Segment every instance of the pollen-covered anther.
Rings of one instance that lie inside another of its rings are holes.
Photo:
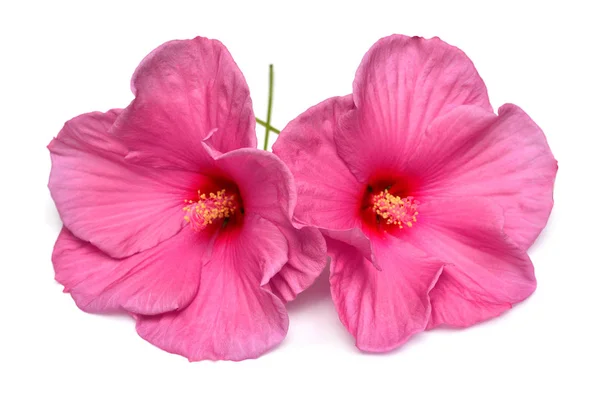
[[[198,191],[198,201],[188,200],[185,201],[186,205],[183,209],[186,213],[184,220],[190,224],[191,228],[195,231],[201,231],[218,219],[227,219],[233,216],[238,207],[235,194],[227,194],[225,188],[215,193],[212,192],[207,195]]]
[[[410,196],[403,198],[390,194],[387,189],[372,197],[372,209],[374,213],[388,224],[397,225],[400,229],[405,226],[412,227],[417,220],[416,216],[418,215],[417,209],[419,202]]]

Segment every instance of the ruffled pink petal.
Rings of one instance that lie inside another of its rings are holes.
[[[188,227],[171,238],[152,248],[123,259],[113,259],[92,245],[77,238],[64,227],[55,245],[52,258],[56,274],[56,280],[65,287],[65,291],[71,294],[76,303],[82,310],[95,313],[112,312],[122,310],[143,314],[152,315],[184,308],[194,297],[198,289],[202,264],[210,258],[210,234],[197,234]]]
[[[297,184],[298,200],[294,215],[298,221],[304,224],[330,229],[352,229],[358,225],[357,214],[362,193],[361,187],[337,153],[333,137],[339,117],[353,108],[352,96],[331,98],[309,109],[288,124],[282,131],[273,147],[273,152],[284,161],[292,173]]]
[[[376,172],[398,168],[410,156],[428,125],[436,118],[456,106],[467,104],[475,105],[491,111],[486,88],[471,61],[462,51],[436,38],[430,39],[394,35],[379,40],[365,55],[357,71],[353,87],[353,98],[357,109],[345,116],[341,130],[335,134],[335,140],[338,145],[338,152],[359,180],[366,181]]]
[[[498,316],[513,306],[506,302],[495,302],[470,292],[480,291],[480,286],[474,281],[454,267],[448,266],[440,276],[434,288],[430,294],[432,305],[432,312],[430,321],[427,327],[428,330],[443,324],[454,327],[467,327],[475,324]]]
[[[293,300],[301,292],[311,285],[322,272],[327,263],[326,245],[323,237],[317,228],[307,227],[297,229],[290,223],[284,226],[279,226],[279,228],[286,238],[288,242],[288,261],[276,275],[270,280],[269,285],[272,292],[285,302]]]
[[[290,223],[296,199],[296,192],[292,175],[283,162],[272,153],[252,148],[242,148],[216,157],[215,166],[219,172],[236,183],[243,201],[244,210],[246,214],[257,214],[264,218],[273,222],[277,225],[285,225]]]
[[[330,238],[347,244],[353,247],[369,262],[377,269],[381,270],[376,257],[374,253],[373,246],[370,239],[361,228],[354,228],[349,230],[321,230],[322,234],[327,238]]]
[[[191,170],[197,170],[201,165],[199,161],[204,154],[202,143],[205,139],[218,151],[223,153],[242,147],[256,147],[255,122],[248,86],[241,72],[225,46],[220,41],[198,37],[192,40],[169,41],[151,52],[140,64],[132,77],[132,89],[137,98],[124,110],[114,127],[114,133],[125,141],[132,152],[131,157],[141,163],[170,167],[175,165]]]
[[[502,209],[490,200],[478,198],[465,198],[463,199],[431,200],[423,202],[419,207],[419,218],[414,227],[400,231],[400,235],[417,247],[445,263],[444,271],[430,295],[433,309],[430,327],[442,324],[461,327],[470,325],[495,316],[512,305],[523,300],[533,293],[536,287],[533,265],[525,251],[517,245],[503,232],[502,225],[503,220]]]
[[[173,170],[157,170],[130,164],[125,159],[128,152],[124,145],[107,131],[119,114],[118,109],[105,113],[95,112],[79,116],[68,122],[48,147],[51,153],[52,167],[49,183],[49,188],[63,222],[68,229],[79,238],[88,241],[112,257],[125,257],[155,246],[176,234],[183,226],[182,204],[184,200],[193,196],[203,177],[195,173]]]
[[[426,255],[407,242],[390,236],[384,241],[374,240],[375,251],[382,266],[382,271],[376,270],[370,262],[354,247],[338,241],[327,239],[328,250],[331,257],[331,274],[330,279],[332,296],[341,321],[355,338],[357,347],[362,350],[376,352],[388,351],[399,346],[408,340],[414,334],[424,330],[429,320],[431,309],[429,294],[442,271],[442,263]]]
[[[421,145],[411,161],[411,166],[424,183],[420,195],[426,196],[467,198],[478,196],[492,199],[504,209],[504,231],[518,244],[526,249],[532,244],[546,224],[553,205],[553,186],[557,171],[557,165],[542,131],[521,109],[514,105],[505,105],[500,108],[498,116],[475,107],[460,107],[432,123]]]
[[[255,149],[243,148],[216,157],[215,166],[219,172],[236,183],[242,197],[245,214],[250,215],[256,214],[276,224],[287,240],[289,248],[289,260],[269,285],[273,292],[284,301],[292,300],[300,292],[309,286],[321,272],[326,264],[326,249],[324,239],[316,228],[295,229],[291,219],[296,197],[296,193],[292,176],[285,164],[277,157],[271,153]]]
[[[137,329],[140,336],[164,350],[185,356],[192,361],[207,359],[219,359],[240,360],[257,357],[281,342],[286,334],[288,326],[288,317],[282,301],[262,286],[287,262],[287,243],[277,227],[270,222],[257,216],[245,217],[243,229],[237,234],[222,234],[216,239],[211,260],[202,270],[199,291],[190,305],[183,310],[152,317],[141,316],[137,318]]]

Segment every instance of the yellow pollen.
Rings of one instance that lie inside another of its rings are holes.
[[[387,224],[397,225],[400,229],[405,225],[411,228],[417,220],[416,216],[418,215],[417,209],[419,202],[410,196],[403,198],[390,194],[387,189],[372,197],[372,208],[373,212],[386,221]]]
[[[198,191],[198,201],[185,200],[186,205],[183,209],[186,213],[184,220],[188,223],[194,231],[201,231],[218,219],[225,219],[231,217],[237,209],[237,203],[235,194],[226,194],[226,190],[222,189],[215,194],[212,192],[207,195]]]

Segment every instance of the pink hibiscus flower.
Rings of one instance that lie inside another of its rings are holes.
[[[132,79],[133,101],[126,109],[84,114],[69,121],[49,146],[52,162],[49,187],[64,225],[56,243],[53,255],[56,278],[84,311],[102,313],[124,310],[135,315],[138,333],[146,340],[165,350],[186,356],[191,360],[212,359],[238,360],[256,357],[282,341],[288,328],[288,319],[284,304],[309,285],[321,271],[326,261],[324,239],[316,228],[295,229],[291,223],[296,194],[292,177],[285,165],[273,154],[256,149],[255,122],[247,83],[226,48],[219,41],[197,38],[193,40],[167,42],[142,60]]]
[[[436,38],[430,40],[396,35],[379,40],[366,54],[356,73],[352,95],[331,98],[307,110],[284,129],[273,150],[290,168],[297,184],[298,198],[295,216],[303,224],[321,228],[326,236],[331,263],[331,293],[341,321],[356,339],[358,349],[369,351],[387,351],[400,345],[417,332],[444,324],[462,328],[498,315],[532,294],[536,286],[533,267],[526,251],[546,224],[553,204],[552,193],[557,166],[542,131],[521,109],[513,105],[503,105],[496,116],[489,102],[485,85],[464,53]]]

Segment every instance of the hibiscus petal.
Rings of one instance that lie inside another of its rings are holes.
[[[257,357],[281,342],[286,334],[288,326],[288,317],[282,301],[263,287],[266,280],[280,269],[287,260],[287,243],[277,227],[267,220],[254,216],[245,218],[242,230],[237,234],[220,234],[215,243],[211,261],[203,267],[199,291],[190,305],[183,310],[152,317],[137,316],[137,329],[140,336],[166,351],[182,355],[193,361],[208,359],[219,359],[240,360]]]
[[[370,262],[354,247],[332,239],[326,239],[331,259],[331,274],[330,279],[332,296],[341,321],[355,338],[357,347],[362,350],[376,352],[388,351],[399,346],[408,340],[414,334],[424,330],[430,317],[431,307],[428,293],[432,289],[442,270],[442,263],[428,256],[408,243],[392,236],[384,241],[374,240],[373,243],[378,259],[382,265],[382,271],[376,270]]]
[[[68,122],[48,147],[51,153],[52,167],[49,183],[49,188],[63,222],[68,229],[79,238],[88,241],[112,257],[125,257],[152,247],[176,234],[183,226],[182,202],[193,196],[203,177],[195,173],[172,170],[158,170],[129,164],[125,159],[128,151],[121,142],[107,132],[120,111],[114,110],[106,113],[95,112],[79,116]]]
[[[299,229],[294,228],[290,222],[287,225],[278,227],[286,238],[288,242],[288,253],[289,260],[275,276],[270,280],[269,285],[272,292],[285,302],[293,300],[301,292],[311,285],[321,273],[327,263],[326,245],[323,237],[317,228],[307,227]]]
[[[298,194],[298,202],[294,213],[295,217],[301,223],[322,228],[345,230],[358,226],[357,214],[362,188],[337,153],[333,137],[339,117],[353,108],[352,96],[330,98],[309,109],[288,124],[282,131],[273,147],[273,152],[285,162],[295,178]]]
[[[202,143],[205,138],[211,146],[223,153],[242,147],[256,147],[255,122],[248,86],[241,72],[225,46],[220,41],[198,37],[192,40],[169,41],[151,52],[139,65],[132,78],[132,89],[137,98],[126,108],[114,127],[114,134],[123,138],[133,153],[131,157],[142,163],[168,167],[175,165],[196,171],[204,154]]]
[[[375,256],[371,240],[361,228],[354,228],[350,230],[321,230],[322,234],[327,238],[331,238],[349,245],[353,247],[373,265],[376,269],[381,270],[381,269]]]
[[[516,105],[505,105],[499,109],[499,117],[475,107],[460,107],[432,123],[421,146],[415,153],[412,166],[426,183],[422,188],[421,195],[443,197],[467,197],[480,196],[492,199],[504,209],[504,231],[518,244],[527,249],[537,237],[546,224],[553,205],[553,187],[557,169],[557,163],[552,154],[542,130]]]
[[[114,259],[90,244],[77,238],[64,227],[55,245],[52,258],[58,282],[65,286],[65,292],[70,293],[78,306],[86,312],[103,313],[124,310],[142,314],[152,315],[183,308],[194,298],[199,286],[201,265],[210,257],[210,236],[206,234],[198,234],[187,228],[171,238],[152,248],[124,259]]]
[[[495,316],[531,295],[536,286],[533,266],[526,252],[512,241],[502,230],[502,209],[492,201],[479,198],[466,198],[462,199],[428,200],[419,206],[419,219],[413,228],[402,230],[401,235],[417,247],[447,264],[444,269],[443,274],[430,294],[433,309],[430,327],[442,324],[462,327],[467,326]]]
[[[283,162],[272,153],[252,148],[244,148],[229,152],[216,158],[215,166],[220,172],[236,183],[243,201],[245,214],[256,214],[279,225],[284,225],[290,222],[296,199],[296,192],[292,175]]]
[[[443,324],[454,327],[466,327],[496,317],[512,307],[511,304],[504,302],[496,302],[490,301],[483,296],[471,293],[471,292],[480,290],[479,285],[466,275],[456,268],[448,265],[440,276],[434,288],[430,293],[430,297],[432,304],[432,309],[431,318],[427,328],[429,330]]]
[[[398,168],[415,148],[428,125],[437,117],[457,105],[472,104],[491,111],[486,88],[471,61],[462,51],[436,38],[430,39],[393,35],[378,41],[365,55],[357,71],[353,86],[353,97],[357,109],[346,116],[342,124],[343,128],[334,135],[340,155],[360,181],[367,181],[375,171]]]

